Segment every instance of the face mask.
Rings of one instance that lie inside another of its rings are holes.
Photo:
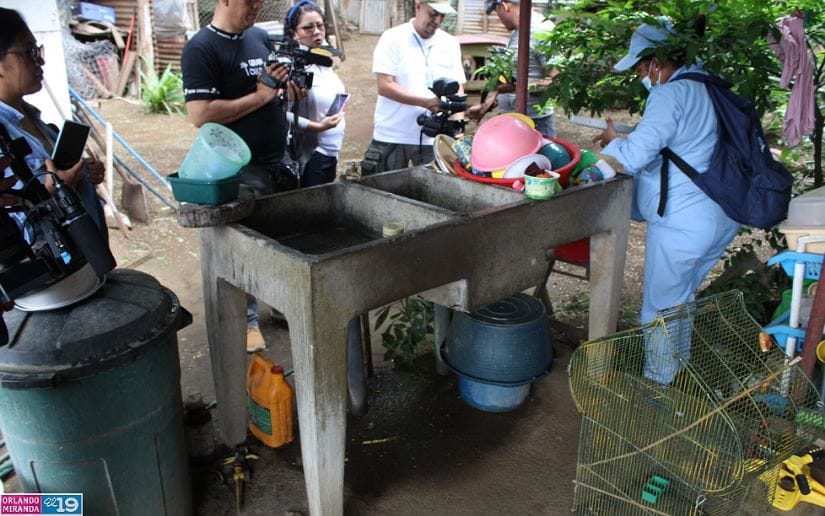
[[[660,67],[658,72],[657,79],[657,83],[654,85],[648,74],[640,80],[647,91],[651,91],[655,86],[661,85],[661,75],[662,71]]]

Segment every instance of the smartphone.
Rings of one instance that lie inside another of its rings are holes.
[[[346,93],[337,93],[335,98],[327,112],[325,116],[331,116],[336,114],[343,110],[347,102],[350,95]]]
[[[61,170],[69,169],[81,159],[90,130],[90,126],[67,120],[65,121],[56,141],[51,158],[57,168]]]

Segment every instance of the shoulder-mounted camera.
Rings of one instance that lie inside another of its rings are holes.
[[[428,112],[420,114],[417,118],[417,123],[421,126],[421,131],[425,136],[434,137],[439,134],[445,134],[453,137],[458,134],[463,132],[467,123],[466,119],[454,120],[448,118],[453,114],[467,110],[467,95],[458,93],[460,84],[456,81],[445,79],[436,79],[430,89],[440,100],[439,112],[435,113]]]
[[[281,64],[287,67],[289,71],[288,81],[292,81],[300,88],[308,89],[312,87],[313,79],[313,73],[305,70],[308,65],[332,66],[332,53],[327,50],[319,48],[303,49],[297,41],[285,36],[281,39],[271,40],[273,49],[267,59],[267,65],[275,63]]]

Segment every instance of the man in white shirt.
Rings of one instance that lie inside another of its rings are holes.
[[[432,138],[422,134],[417,120],[419,116],[428,112],[437,113],[440,108],[440,101],[430,89],[436,80],[441,79],[458,82],[461,86],[465,81],[458,41],[451,35],[439,29],[445,15],[455,13],[448,0],[417,0],[415,6],[415,17],[407,23],[385,30],[374,50],[373,71],[377,75],[378,97],[375,110],[373,140],[367,150],[361,170],[365,174],[398,169],[429,162],[433,159]]]

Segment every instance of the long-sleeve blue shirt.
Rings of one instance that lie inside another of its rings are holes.
[[[712,154],[717,142],[717,124],[714,107],[703,83],[689,80],[673,81],[672,78],[687,72],[705,72],[698,66],[680,67],[668,82],[655,87],[651,90],[643,117],[633,133],[624,138],[617,138],[604,148],[602,153],[616,158],[625,168],[625,172],[634,176],[635,185],[634,208],[634,217],[649,221],[658,220],[657,210],[659,199],[661,158],[660,151],[667,146],[701,173],[707,171]],[[676,213],[698,202],[707,202],[707,197],[689,178],[671,163],[669,167],[669,187],[665,216]]]

